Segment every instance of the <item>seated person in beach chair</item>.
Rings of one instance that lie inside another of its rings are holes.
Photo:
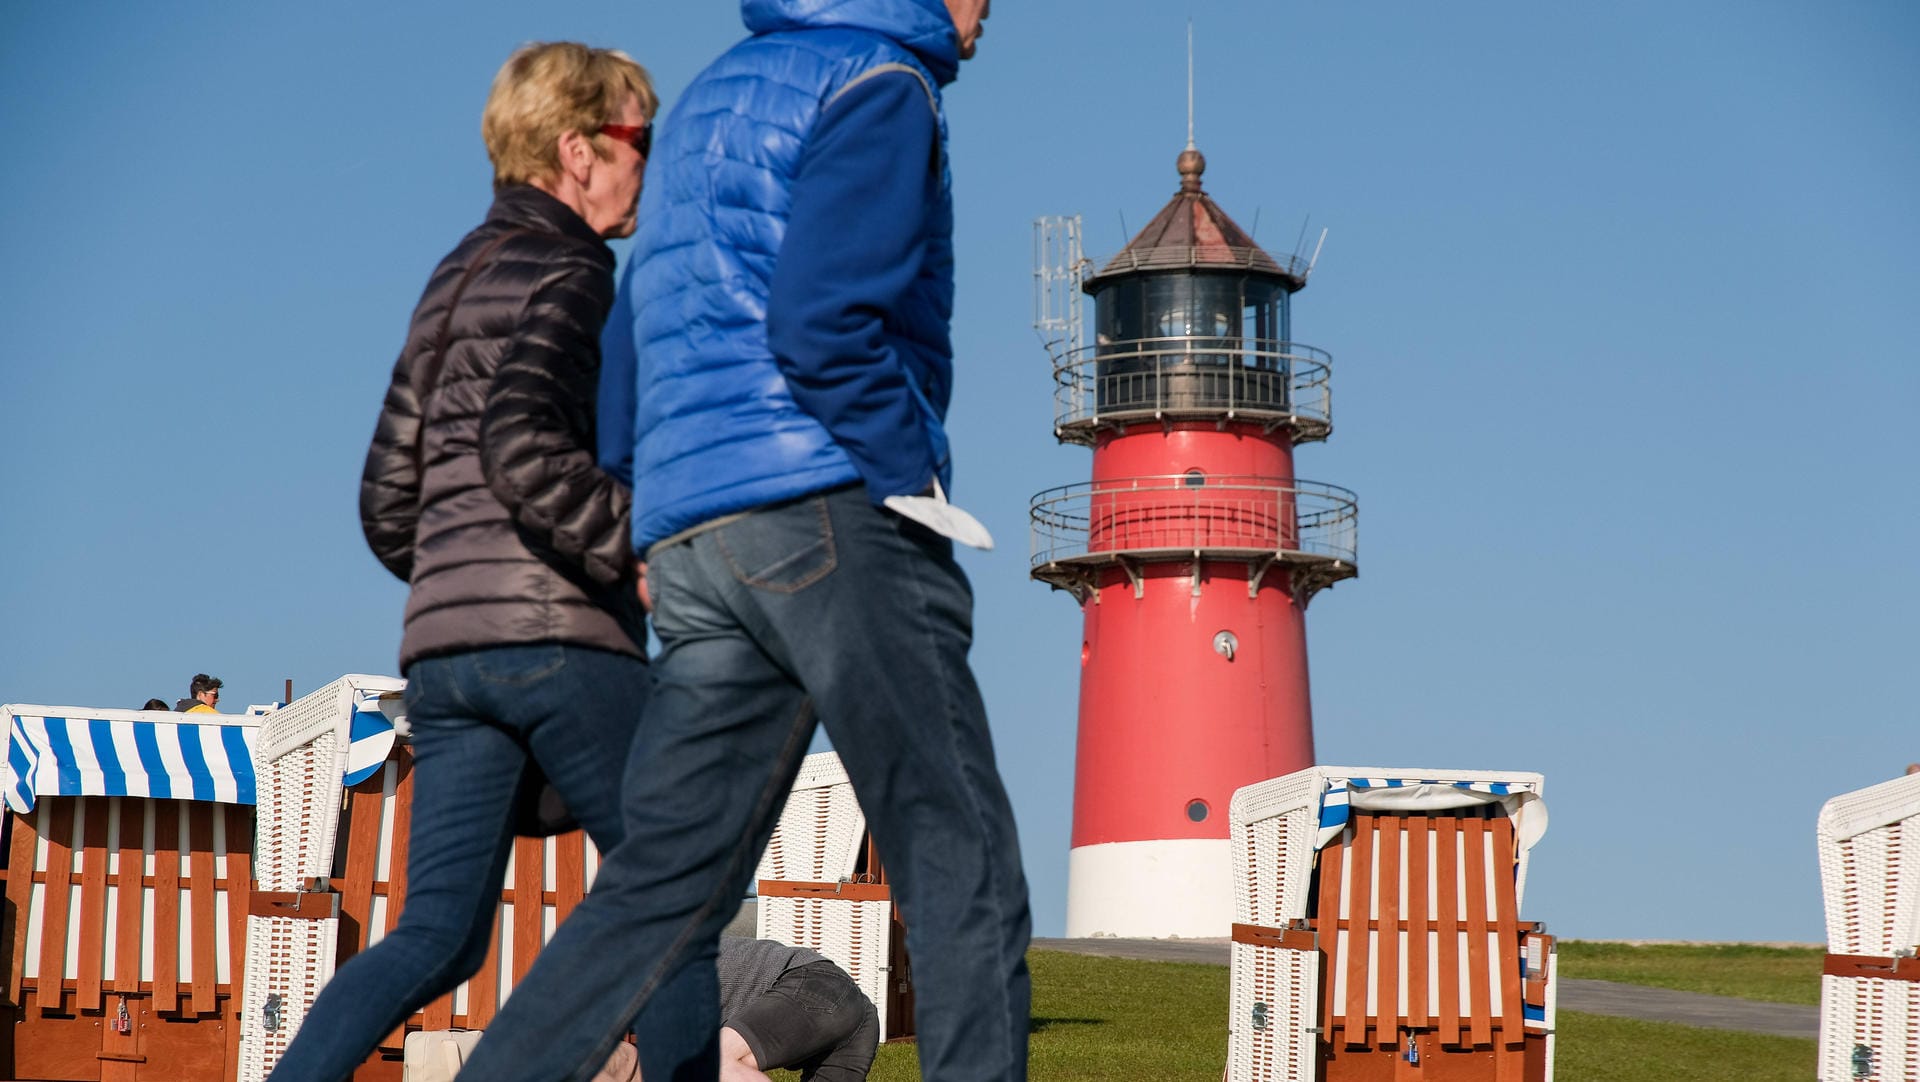
[[[878,1044],[879,1028],[876,1008],[847,973],[819,953],[769,940],[722,936],[717,964],[721,998],[721,1082],[771,1082],[765,1070],[799,1069],[802,1082],[862,1082],[868,1077]],[[621,1043],[595,1080],[640,1078],[632,1045]]]

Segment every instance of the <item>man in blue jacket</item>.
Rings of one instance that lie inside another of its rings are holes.
[[[989,544],[980,524],[947,501],[951,472],[943,420],[951,389],[952,213],[941,90],[975,49],[989,0],[743,0],[749,36],[694,79],[661,129],[648,169],[631,263],[605,341],[601,446],[610,469],[632,472],[635,550],[649,567],[655,629],[663,644],[655,691],[626,773],[627,840],[605,857],[590,895],[561,928],[478,1045],[462,1081],[589,1078],[633,1018],[648,1082],[715,1078],[718,1070],[714,955],[820,719],[849,771],[903,911],[914,968],[920,1067],[926,1080],[1024,1080],[1029,1007],[1027,895],[1010,806],[998,775],[982,702],[969,669],[971,594],[951,543]]]

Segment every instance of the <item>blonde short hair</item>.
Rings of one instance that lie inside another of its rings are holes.
[[[659,103],[647,72],[620,50],[592,48],[575,42],[529,43],[514,52],[496,75],[483,113],[482,134],[494,169],[496,186],[549,180],[559,173],[557,142],[567,132],[576,131],[593,137],[600,126],[611,121],[629,96],[637,98],[642,113],[651,120]],[[594,144],[603,158],[611,155],[603,144]]]

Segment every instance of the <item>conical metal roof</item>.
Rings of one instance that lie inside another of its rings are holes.
[[[1305,268],[1298,258],[1289,255],[1277,260],[1259,247],[1247,233],[1202,190],[1201,179],[1206,163],[1202,153],[1190,146],[1176,159],[1181,178],[1181,190],[1126,246],[1083,284],[1090,293],[1104,280],[1142,272],[1188,269],[1249,271],[1285,279],[1290,292],[1305,285]]]

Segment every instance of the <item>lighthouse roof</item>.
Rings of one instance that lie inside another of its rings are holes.
[[[1303,262],[1292,255],[1276,259],[1257,245],[1249,234],[1203,191],[1200,179],[1206,164],[1202,153],[1190,146],[1176,159],[1181,178],[1181,189],[1125,247],[1085,281],[1090,292],[1105,280],[1138,273],[1186,269],[1249,271],[1286,280],[1288,291],[1298,290],[1306,283]]]

